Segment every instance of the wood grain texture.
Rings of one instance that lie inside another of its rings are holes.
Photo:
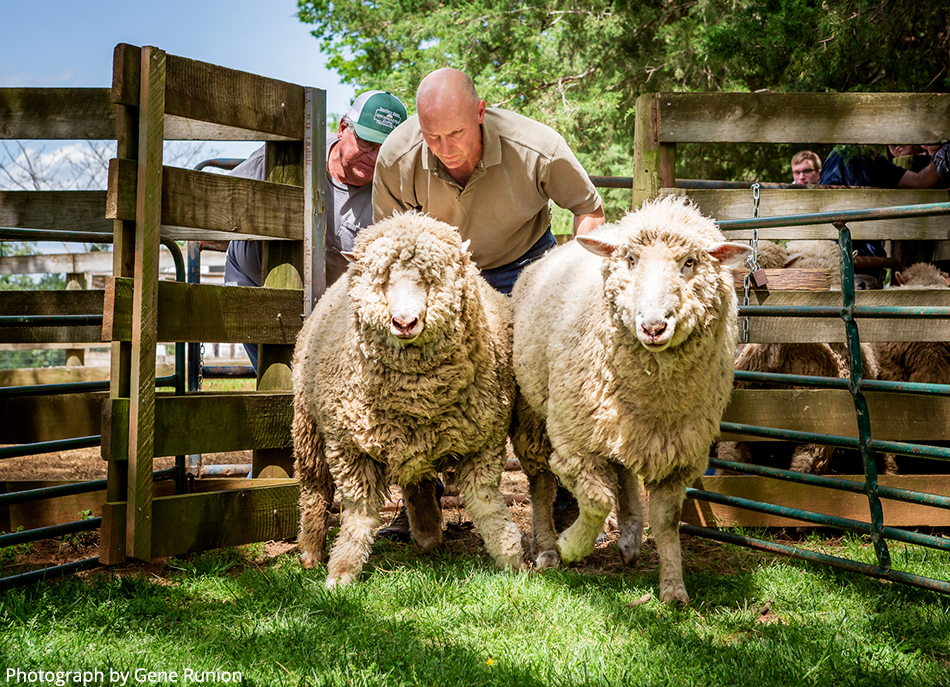
[[[303,139],[304,121],[304,95],[302,86],[168,54],[166,62],[165,112],[171,116],[212,123],[240,130],[260,132],[268,135],[297,140]],[[128,68],[136,62],[136,54],[145,49],[120,43],[115,49],[114,64],[121,75],[113,80],[112,100],[117,103],[134,106],[139,104],[139,86],[134,69]]]
[[[162,281],[157,284],[157,337],[160,342],[173,342],[270,343],[292,345],[302,325],[302,291],[298,290],[194,284]],[[105,312],[102,334],[104,340],[131,340],[133,284],[127,279],[108,278],[106,284]]]
[[[0,139],[79,140],[106,140],[115,138],[116,109],[111,101],[109,88],[0,88]]]
[[[707,142],[810,143],[884,145],[898,141],[936,142],[950,139],[950,94],[864,93],[658,93],[653,95],[657,100],[658,142]]]
[[[0,398],[0,415],[4,420],[0,425],[0,444],[16,444],[58,440],[79,437],[100,435],[103,402],[108,395],[104,392],[76,394],[56,394],[37,396]]]
[[[112,233],[112,224],[106,217],[106,191],[0,191],[0,226],[30,229],[83,231]]]

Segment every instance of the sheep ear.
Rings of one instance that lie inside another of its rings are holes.
[[[469,247],[471,243],[471,239],[466,239],[466,240],[462,242],[461,247],[462,253],[467,252],[469,251]]]
[[[617,246],[609,240],[600,235],[594,235],[587,234],[576,237],[576,240],[582,247],[596,255],[606,258],[612,256]]]
[[[794,266],[802,257],[802,255],[798,253],[793,253],[795,254],[790,254],[783,264],[783,268],[789,268]]]
[[[355,263],[359,261],[356,256],[353,252],[349,251],[341,251],[341,255],[350,263]]]
[[[893,274],[895,280],[897,284],[902,286],[906,284],[906,280],[901,273],[902,272],[895,271]]]
[[[724,242],[722,243],[716,243],[707,248],[707,253],[718,261],[724,266],[730,266],[735,265],[746,259],[752,252],[752,248],[745,244],[730,242]]]

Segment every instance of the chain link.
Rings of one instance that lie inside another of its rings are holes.
[[[197,390],[201,392],[202,383],[203,379],[204,355],[204,343],[200,343],[199,346],[198,372],[197,383]]]
[[[750,303],[750,295],[751,279],[752,273],[760,268],[757,258],[758,256],[758,227],[753,227],[753,235],[751,240],[752,254],[746,259],[749,266],[749,271],[744,277],[743,281],[744,291],[743,306],[748,306]],[[753,218],[759,218],[760,183],[755,182],[752,186],[753,202]],[[741,340],[743,344],[748,343],[749,323],[747,315],[742,321]]]

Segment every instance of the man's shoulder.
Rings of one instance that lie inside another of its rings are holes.
[[[378,160],[387,165],[397,164],[401,161],[419,154],[424,143],[417,115],[413,115],[400,125],[395,128],[387,137],[380,151]]]
[[[559,148],[564,142],[563,137],[551,127],[531,118],[512,111],[494,108],[487,108],[486,117],[491,123],[497,132],[500,139],[504,142],[514,146],[531,150],[545,157],[552,157],[556,155]]]

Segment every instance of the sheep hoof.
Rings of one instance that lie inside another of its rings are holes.
[[[325,585],[328,590],[331,590],[337,587],[341,587],[346,586],[355,581],[355,577],[351,573],[346,573],[338,576],[328,576]]]
[[[545,551],[538,555],[536,559],[535,564],[538,569],[551,569],[559,567],[560,563],[560,557],[556,551],[550,550],[552,551]]]
[[[303,568],[307,569],[311,569],[317,564],[310,552],[305,551],[300,554],[300,560]]]
[[[661,591],[660,597],[662,602],[667,603],[673,603],[675,602],[684,605],[689,604],[689,598],[684,585],[681,583],[673,586],[668,586],[664,585]]]
[[[639,549],[635,550],[626,549],[626,547],[620,546],[620,552],[623,564],[627,566],[633,566],[638,561],[640,552]]]

